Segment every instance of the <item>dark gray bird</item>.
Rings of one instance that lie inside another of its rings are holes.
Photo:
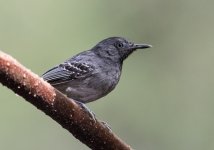
[[[152,47],[151,45],[145,44],[135,44],[126,40],[125,38],[119,37],[110,37],[100,42],[95,46],[92,49],[82,52],[67,60],[63,63],[51,69],[42,75],[43,79],[48,82],[54,87],[71,98],[79,102],[83,103],[87,103],[98,99],[106,95],[113,90],[118,83],[121,74],[123,62],[131,53],[138,49],[143,49]]]

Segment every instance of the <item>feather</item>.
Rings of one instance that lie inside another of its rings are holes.
[[[85,77],[87,75],[91,74],[94,69],[94,67],[89,65],[89,64],[78,62],[67,62],[60,64],[60,65],[53,68],[48,71],[42,75],[42,78],[46,81],[53,85],[62,83],[73,80]]]

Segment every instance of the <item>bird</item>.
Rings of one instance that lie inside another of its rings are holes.
[[[128,56],[138,49],[144,49],[152,47],[151,45],[147,44],[137,44],[126,39],[122,37],[110,37],[103,40],[90,49],[82,52],[66,60],[62,63],[54,67],[43,74],[42,78],[63,94],[79,103],[85,104],[99,99],[105,96],[111,92],[116,86],[119,82],[122,70],[123,62]]]

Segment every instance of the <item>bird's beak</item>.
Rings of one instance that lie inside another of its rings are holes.
[[[145,44],[134,44],[133,47],[133,49],[140,49],[151,48],[152,46],[153,45]]]

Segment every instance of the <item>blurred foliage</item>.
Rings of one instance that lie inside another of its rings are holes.
[[[36,73],[40,74],[71,56],[93,46],[102,39],[111,36],[122,36],[134,41],[152,44],[154,48],[143,51],[137,51],[125,61],[121,81],[115,90],[101,100],[87,105],[96,113],[98,118],[107,122],[117,134],[135,149],[158,150],[202,150],[214,149],[214,98],[214,79],[213,59],[214,53],[214,11],[213,7],[214,1],[208,0],[201,1],[197,0],[135,0],[101,1],[97,0],[91,1],[82,1],[64,0],[58,1],[44,0],[31,1],[25,0],[0,0],[0,49],[10,54]],[[62,150],[77,149],[85,150],[89,149],[78,141],[59,125],[12,92],[4,87],[0,86],[0,97],[1,101],[0,110],[0,149],[32,150],[43,149]]]

